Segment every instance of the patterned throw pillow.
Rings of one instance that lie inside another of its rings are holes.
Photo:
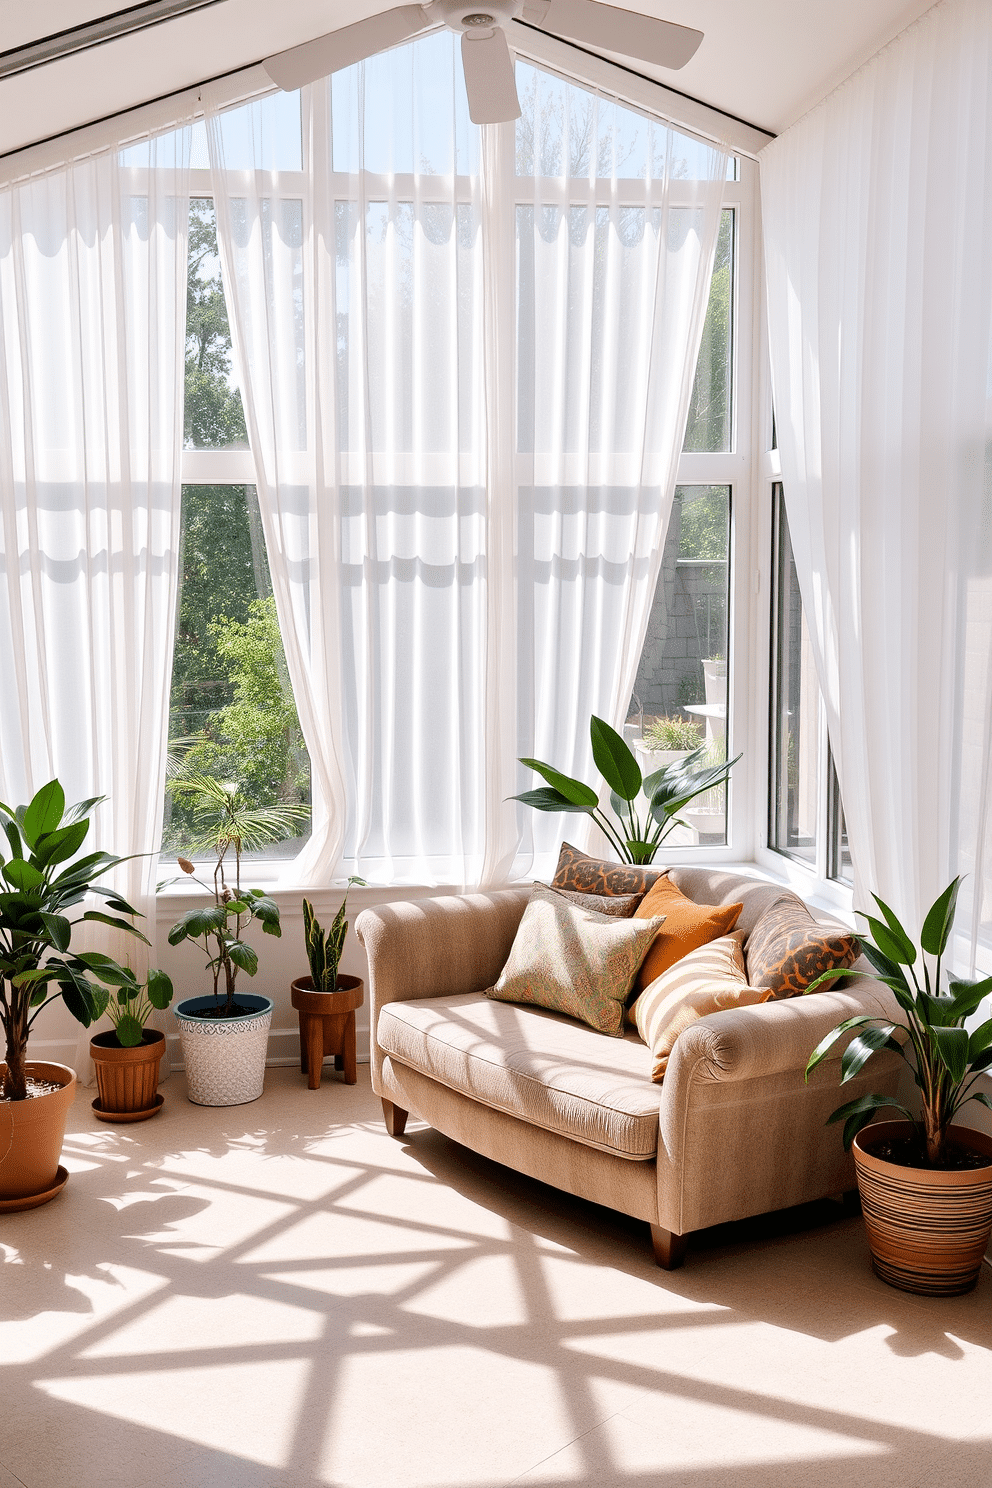
[[[485,995],[500,1001],[539,1006],[579,1019],[602,1033],[618,1036],[623,1032],[624,1005],[642,961],[663,919],[617,919],[572,904],[552,890],[535,889],[526,907],[505,967],[496,985]]]
[[[746,957],[748,980],[753,985],[770,989],[775,998],[782,999],[802,994],[818,976],[832,969],[841,970],[852,965],[859,952],[853,934],[816,922],[801,901],[791,895],[776,901],[762,914],[747,940]],[[830,984],[826,983],[819,990],[826,990]]]
[[[748,986],[739,938],[726,935],[692,951],[652,982],[636,1000],[633,1011],[638,1032],[651,1049],[654,1057],[652,1079],[659,1083],[663,1080],[677,1037],[696,1021],[710,1013],[730,1008],[754,1005],[769,1000],[773,995],[770,990]]]
[[[644,897],[641,893],[614,895],[589,894],[573,890],[557,888],[536,881],[533,887],[556,893],[581,908],[591,909],[614,918],[631,918]]]
[[[682,893],[666,876],[651,887],[634,913],[636,917],[648,917],[659,914],[666,915],[665,923],[643,964],[637,980],[637,989],[641,990],[692,951],[733,930],[742,911],[742,903],[717,906],[697,904]]]
[[[634,893],[644,895],[665,871],[648,866],[622,864],[593,858],[566,843],[562,846],[552,885],[554,889],[566,889],[601,896],[616,896]]]

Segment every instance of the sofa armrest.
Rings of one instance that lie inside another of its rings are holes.
[[[805,1082],[804,1071],[815,1046],[843,1020],[862,1013],[901,1021],[897,1002],[886,987],[872,978],[826,992],[712,1014],[689,1027],[676,1042],[661,1089],[658,1178],[660,1224],[675,1234],[803,1202],[854,1187],[853,1161],[844,1152],[839,1128],[826,1123],[837,1106],[871,1091],[895,1094],[903,1061],[895,1053],[881,1050],[847,1086],[840,1087],[839,1060],[849,1038],[840,1038],[831,1054]]]
[[[687,1078],[707,1081],[744,1080],[794,1070],[802,1073],[817,1044],[844,1019],[861,1014],[902,1022],[903,1016],[891,991],[872,977],[828,991],[719,1012],[693,1023],[677,1040],[663,1085],[671,1097]],[[839,1060],[849,1039],[840,1039],[831,1054],[831,1060]]]
[[[462,895],[454,895],[400,902],[364,910],[355,921],[355,932],[367,953],[369,973],[370,1041],[373,1086],[379,1094],[382,1057],[377,1040],[378,1010],[387,1003],[484,990],[495,983],[506,961],[531,890],[527,888]]]

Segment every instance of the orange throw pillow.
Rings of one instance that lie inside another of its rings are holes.
[[[649,918],[664,914],[666,918],[642,965],[636,982],[635,995],[690,952],[732,931],[743,909],[742,902],[719,906],[700,905],[689,899],[665,876],[653,884],[635,911],[634,917]]]

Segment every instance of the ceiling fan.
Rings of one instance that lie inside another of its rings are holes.
[[[265,59],[262,66],[276,85],[289,92],[443,25],[461,36],[463,66],[471,120],[477,124],[506,122],[521,116],[505,27],[516,19],[562,38],[675,70],[685,65],[695,53],[704,33],[595,0],[432,0],[428,5],[408,4],[392,8]]]

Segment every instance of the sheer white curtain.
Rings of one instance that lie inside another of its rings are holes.
[[[689,139],[677,130],[538,69],[517,64],[523,115],[517,127],[516,171],[517,321],[517,459],[518,647],[529,662],[518,673],[518,754],[548,760],[567,772],[594,780],[588,726],[591,713],[622,725],[637,669],[660,566],[707,301],[728,162],[726,150]],[[562,819],[521,811],[522,855],[553,849],[561,835]],[[539,782],[520,767],[517,790]]]
[[[389,881],[477,881],[483,857],[485,713],[482,670],[486,622],[481,263],[479,245],[478,131],[468,122],[458,49],[443,32],[303,90],[304,171],[293,199],[279,194],[293,187],[264,166],[266,103],[254,106],[252,136],[256,170],[239,174],[227,170],[229,116],[208,116],[208,135],[218,211],[218,235],[275,594],[301,723],[314,770],[316,799],[327,812],[290,872],[304,882],[327,878],[344,854],[357,872]]]
[[[954,872],[968,872],[959,924],[992,929],[992,532],[989,515],[992,472],[992,11],[985,0],[945,0],[761,154],[761,174],[773,386],[789,524],[839,771],[860,906],[873,889],[914,923]]]
[[[179,530],[179,452],[181,444],[188,173],[188,131],[131,148],[124,164],[115,149],[0,191],[0,696],[0,799],[16,805],[57,775],[70,801],[103,794],[88,846],[123,854],[155,854],[161,834]],[[120,867],[111,882],[146,915],[141,928],[154,939],[155,858],[144,855]],[[131,938],[100,929],[100,944],[141,970],[148,964],[145,948]]]
[[[457,40],[442,31],[302,91],[304,168],[298,183],[266,166],[266,103],[240,111],[239,138],[250,116],[254,170],[232,171],[233,116],[207,117],[222,260],[274,585],[299,712],[327,817],[291,871],[304,881],[328,876],[343,855],[359,874],[394,882],[494,883],[509,876],[521,830],[529,835],[516,871],[526,869],[535,819],[506,800],[529,783],[514,756],[542,751],[564,767],[587,765],[589,712],[619,718],[630,692],[657,573],[705,308],[727,155],[533,68],[518,67],[525,117],[481,132],[469,123]]]

